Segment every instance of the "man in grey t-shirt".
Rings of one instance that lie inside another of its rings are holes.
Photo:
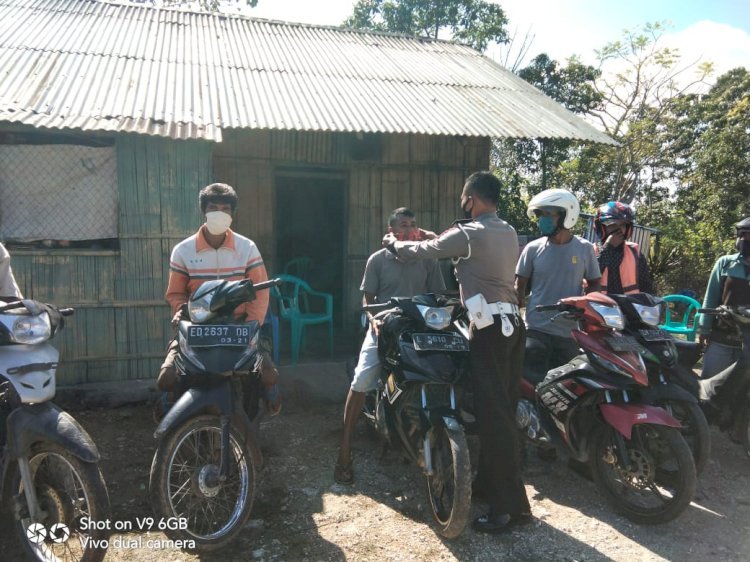
[[[366,265],[364,276],[360,289],[364,292],[363,303],[367,304],[386,303],[391,297],[398,296],[409,297],[419,294],[444,290],[445,285],[436,259],[408,262],[398,259],[384,247],[370,256]],[[381,366],[378,354],[377,338],[379,329],[379,324],[368,311],[370,326],[363,343],[346,402],[344,417],[344,427],[339,455],[334,472],[334,479],[340,484],[349,484],[353,482],[353,470],[351,462],[351,445],[354,426],[363,406],[366,393],[376,388]],[[414,213],[407,208],[401,207],[393,211],[389,218],[389,230],[401,240],[409,240],[416,241],[435,238],[435,234],[418,228]]]
[[[582,295],[584,291],[583,280],[587,281],[589,291],[598,290],[601,275],[593,244],[571,233],[570,229],[575,225],[579,214],[579,204],[573,193],[560,189],[545,190],[533,198],[528,207],[529,216],[537,218],[540,230],[544,236],[527,244],[520,257],[516,267],[516,282],[519,298],[523,299],[527,287],[530,283],[531,294],[526,307],[527,338],[524,365],[524,378],[535,385],[542,381],[549,370],[564,364],[578,354],[578,347],[570,336],[570,330],[576,326],[572,321],[559,317],[552,321],[555,312],[535,312],[536,305],[556,304],[561,298]]]

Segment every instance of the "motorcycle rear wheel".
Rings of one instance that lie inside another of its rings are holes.
[[[656,524],[668,522],[684,511],[693,499],[696,485],[695,467],[690,449],[677,429],[660,425],[638,424],[633,427],[630,441],[623,438],[631,465],[629,469],[620,465],[614,428],[602,425],[592,439],[590,459],[591,470],[595,483],[609,503],[619,512],[632,521],[642,524]]]
[[[697,476],[701,475],[709,459],[711,446],[710,431],[708,423],[703,412],[698,404],[685,401],[672,400],[665,403],[665,408],[681,425],[680,432],[691,450],[693,457]]]
[[[13,527],[30,560],[42,562],[52,561],[71,562],[99,562],[103,560],[108,546],[107,541],[110,532],[105,529],[83,529],[82,523],[83,518],[104,524],[110,520],[110,508],[108,494],[102,475],[97,464],[84,462],[63,447],[49,442],[41,442],[34,445],[29,456],[29,462],[38,502],[46,517],[40,521],[32,521],[28,516],[19,518],[13,517]],[[14,495],[19,495],[23,512],[28,510],[18,465],[13,463],[9,477],[9,491]],[[31,525],[41,525],[36,535],[39,541],[29,532]]]
[[[221,438],[221,426],[219,417],[214,415],[204,415],[190,419],[170,432],[159,444],[152,463],[149,492],[152,508],[158,519],[181,522],[182,529],[161,529],[171,540],[194,541],[195,547],[185,549],[191,551],[207,551],[224,546],[241,530],[250,513],[254,501],[256,478],[256,460],[252,453],[253,449],[235,427],[231,427],[230,438],[230,471],[226,482],[215,482],[220,464]]]
[[[445,426],[435,429],[436,433],[431,445],[431,451],[433,474],[427,476],[428,493],[434,517],[440,528],[440,534],[449,539],[457,538],[464,529],[468,520],[471,504],[471,466],[468,446],[464,432],[460,430],[450,430]]]

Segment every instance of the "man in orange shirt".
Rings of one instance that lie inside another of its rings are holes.
[[[199,203],[205,221],[197,233],[182,241],[173,249],[170,260],[170,270],[166,298],[173,312],[172,325],[175,329],[181,318],[181,308],[189,299],[191,294],[207,280],[234,280],[249,279],[255,284],[268,280],[261,254],[253,241],[234,232],[229,228],[237,206],[238,198],[233,188],[227,184],[213,183],[200,190]],[[270,359],[267,342],[261,341],[262,360],[260,367],[266,402],[271,414],[279,413],[280,403],[276,381],[278,374]],[[178,376],[174,363],[178,350],[178,344],[175,338],[171,343],[157,380],[158,389],[167,392],[179,392]],[[259,291],[255,300],[239,306],[234,312],[236,319],[244,321],[256,320],[262,326],[268,307],[269,291]]]

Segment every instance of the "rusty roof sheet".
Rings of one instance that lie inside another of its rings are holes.
[[[612,143],[611,139],[512,73],[468,47],[449,42],[294,23],[88,0],[0,0],[0,119],[42,127],[131,132],[183,139],[221,140],[224,128],[401,133],[502,137],[563,138]]]

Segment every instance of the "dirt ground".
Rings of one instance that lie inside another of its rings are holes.
[[[483,536],[468,529],[455,541],[442,540],[432,525],[423,476],[415,467],[404,463],[394,450],[381,454],[378,442],[361,423],[356,436],[355,458],[356,482],[351,488],[334,484],[331,474],[341,425],[341,405],[329,403],[312,404],[289,404],[279,416],[262,421],[262,448],[267,459],[251,519],[242,533],[227,549],[198,556],[174,549],[130,548],[127,543],[140,537],[135,533],[120,536],[121,546],[110,546],[107,560],[149,562],[263,560],[430,560],[624,560],[750,560],[750,460],[724,435],[714,431],[712,458],[701,481],[698,499],[678,520],[663,526],[640,527],[613,513],[597,494],[592,483],[558,462],[546,463],[529,454],[525,478],[536,522],[507,536]],[[141,404],[111,409],[89,410],[75,413],[103,452],[102,468],[110,492],[113,520],[128,521],[151,515],[147,495],[148,473],[155,445],[152,433],[154,428],[149,405]],[[5,545],[0,556],[4,560],[19,560],[18,548]],[[475,501],[472,516],[480,515],[485,506]],[[165,537],[152,533],[142,540]]]

